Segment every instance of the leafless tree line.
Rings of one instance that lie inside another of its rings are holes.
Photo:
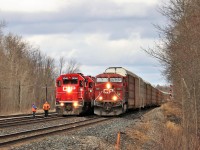
[[[73,58],[72,58],[67,61],[66,60],[64,56],[61,56],[59,59],[59,75],[67,73],[79,73],[80,71],[80,65],[81,67],[80,63],[79,63]]]
[[[200,132],[200,0],[170,0],[169,4],[163,6],[160,10],[161,13],[168,18],[169,24],[164,27],[158,27],[159,31],[161,31],[161,35],[162,45],[157,45],[157,47],[153,49],[146,50],[147,53],[160,60],[164,67],[165,67],[165,71],[163,73],[167,78],[173,85],[174,99],[182,104],[182,108],[183,113],[182,120],[183,118],[182,125],[184,130],[183,137],[184,141],[183,148],[186,149],[192,149],[194,143],[191,139],[199,140]]]
[[[39,109],[46,100],[49,101],[53,109],[55,98],[55,79],[60,73],[64,73],[76,71],[80,71],[79,70],[80,65],[76,65],[78,64],[75,59],[68,60],[67,68],[65,68],[65,72],[61,70],[65,67],[64,63],[60,66],[56,66],[55,60],[41,53],[39,49],[32,46],[26,42],[19,36],[11,33],[4,35],[3,30],[4,25],[2,21],[0,27],[0,110],[0,114],[22,112],[30,112],[32,103],[36,103]],[[62,59],[64,60],[64,56]],[[60,72],[57,71],[60,70]]]

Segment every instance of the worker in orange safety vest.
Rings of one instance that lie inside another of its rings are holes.
[[[35,116],[37,108],[35,104],[33,102],[32,107],[33,118],[35,118]]]
[[[50,104],[46,101],[43,106],[44,114],[45,112],[45,117],[49,116],[48,115],[48,112],[50,108]]]

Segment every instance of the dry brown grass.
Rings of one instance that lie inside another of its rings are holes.
[[[163,110],[165,116],[170,115],[174,115],[178,117],[180,117],[182,115],[181,106],[179,103],[172,102],[168,102],[162,105],[161,106],[161,110]]]
[[[145,133],[146,132],[151,129],[151,123],[148,121],[144,123],[141,125],[141,131],[142,129]]]
[[[145,123],[141,123],[137,125],[135,130],[129,130],[128,134],[134,138],[140,140],[141,142],[142,143],[143,143],[150,138],[148,136],[146,133],[147,132],[151,129],[151,125],[150,122],[143,122]]]
[[[175,122],[167,121],[166,124],[166,129],[175,135],[177,135],[181,133],[182,131],[182,127],[181,126],[174,123]]]
[[[182,140],[182,127],[178,124],[169,120],[168,121],[168,116],[173,116],[176,120],[176,118],[180,118],[181,114],[181,110],[180,107],[177,107],[178,105],[171,102],[167,102],[169,103],[164,104],[159,108],[157,108],[149,112],[143,116],[143,121],[138,125],[137,125],[136,129],[129,132],[137,141],[138,149],[142,149],[142,147],[150,144],[152,148],[148,147],[151,149],[171,149],[178,148],[178,146],[181,146]]]
[[[189,132],[186,136],[184,133],[181,120],[182,121],[181,117],[182,117],[181,105],[177,103],[171,102],[167,102],[169,103],[164,104],[159,108],[154,109],[151,111],[147,113],[142,117],[142,121],[137,123],[132,130],[130,128],[126,134],[137,142],[132,145],[128,145],[126,149],[134,149],[138,150],[143,149],[151,149],[158,150],[162,149],[167,150],[188,149],[199,149],[200,146],[197,138]]]
[[[135,141],[135,143],[130,145],[130,144],[126,146],[126,149],[129,150],[141,150],[142,145],[149,140],[149,136],[145,133],[151,129],[151,125],[150,122],[140,123],[142,122],[138,123],[135,127],[134,125],[134,128],[128,129],[126,132],[127,136],[134,141]]]
[[[135,144],[129,145],[127,145],[126,149],[128,150],[132,150],[132,149],[136,150],[140,150],[142,146],[145,142],[149,140],[149,138],[145,133],[138,130],[129,130],[127,133],[128,136],[135,141]]]

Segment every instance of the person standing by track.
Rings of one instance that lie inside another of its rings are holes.
[[[35,118],[35,116],[37,108],[35,104],[33,102],[32,107],[33,118]]]
[[[50,104],[46,101],[43,106],[44,114],[45,112],[45,117],[49,116],[48,115],[48,112],[50,108]]]

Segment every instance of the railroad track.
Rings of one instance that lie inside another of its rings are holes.
[[[3,116],[0,116],[0,121],[3,120],[15,119],[22,118],[31,118],[32,116],[32,114],[21,114],[19,115],[9,115],[5,116],[7,115]],[[36,113],[36,117],[40,117],[44,116],[44,113]],[[54,112],[49,112],[49,115],[55,115],[58,113]]]
[[[38,123],[48,121],[57,120],[64,119],[64,117],[59,117],[55,115],[50,116],[45,118],[44,117],[34,118],[29,118],[23,119],[25,118],[21,119],[13,120],[12,119],[6,120],[0,122],[0,129],[8,127],[19,126],[20,124],[20,126],[34,123]]]
[[[101,118],[97,117],[99,118],[91,118],[81,121],[79,121],[71,123],[61,124],[53,126],[37,129],[25,131],[20,132],[11,134],[4,135],[0,136],[0,149],[1,147],[12,146],[10,145],[16,144],[22,142],[28,141],[34,139],[40,138],[46,136],[47,136],[58,133],[62,133],[65,131],[69,131],[80,128],[90,125],[96,124],[100,122],[106,121],[112,119],[110,118]]]

